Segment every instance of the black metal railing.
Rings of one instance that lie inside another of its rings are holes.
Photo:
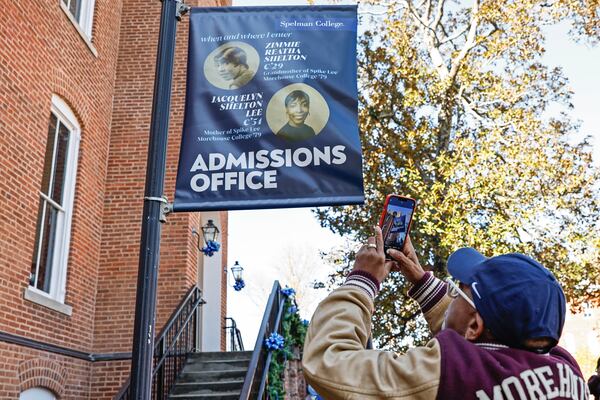
[[[236,322],[233,318],[227,317],[225,319],[226,325],[224,329],[226,333],[229,337],[229,344],[227,350],[230,351],[244,351],[244,347],[241,332],[238,328]],[[230,324],[226,324],[229,320]]]
[[[200,307],[206,302],[202,299],[200,289],[196,285],[190,289],[155,340],[153,369],[152,376],[152,399],[159,400],[166,399],[184,365],[188,355],[199,348],[199,336],[197,331]],[[130,392],[129,379],[123,386],[119,393],[113,398],[116,400],[131,400]]]
[[[281,323],[285,298],[281,293],[281,288],[279,282],[275,281],[273,285],[272,291],[269,297],[257,339],[239,400],[262,399],[267,381],[268,372],[272,353],[266,350],[264,344],[265,340],[271,333],[276,332],[281,333]]]

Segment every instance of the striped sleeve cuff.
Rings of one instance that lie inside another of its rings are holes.
[[[353,270],[348,276],[343,286],[352,286],[357,287],[363,290],[374,300],[378,293],[380,288],[380,284],[378,280],[371,274],[365,271],[359,270]]]
[[[437,278],[429,271],[424,275],[419,282],[418,282],[409,290],[408,295],[419,303],[421,309],[424,314],[433,308],[445,295],[447,290],[444,282]]]

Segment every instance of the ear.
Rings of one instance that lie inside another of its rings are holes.
[[[471,341],[475,341],[484,333],[485,329],[484,321],[483,320],[478,312],[474,312],[476,313],[472,314],[468,322],[468,326],[464,335],[467,340]]]

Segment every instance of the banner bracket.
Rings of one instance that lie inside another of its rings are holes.
[[[181,21],[183,16],[189,12],[191,10],[191,6],[190,6],[186,4],[181,0],[176,0],[177,5],[176,14],[176,20]]]
[[[167,215],[173,212],[173,203],[168,202],[168,200],[166,196],[160,197],[150,197],[146,196],[148,197],[144,197],[144,200],[151,201],[156,201],[162,203],[161,206],[160,210],[159,221],[162,223],[166,223],[166,219]]]

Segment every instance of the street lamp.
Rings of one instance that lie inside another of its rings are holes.
[[[207,225],[202,226],[202,230],[205,243],[207,244],[211,241],[214,242],[217,240],[219,232],[220,232],[218,228],[214,224],[212,219],[209,219],[206,224]]]
[[[242,276],[243,271],[243,267],[240,265],[238,261],[235,261],[235,265],[231,267],[231,271],[235,282],[233,286],[236,291],[239,291],[245,287],[245,283]]]
[[[235,281],[238,281],[243,279],[242,275],[243,271],[243,267],[240,265],[238,261],[235,261],[235,262],[234,266],[231,267],[231,271]]]
[[[197,235],[197,249],[211,258],[216,251],[217,253],[220,248],[220,244],[216,241],[220,232],[217,226],[215,226],[212,219],[209,219],[205,225],[201,227],[202,232],[202,236],[205,242],[205,246],[201,248],[200,241],[200,236],[196,229],[192,227],[192,234]]]

